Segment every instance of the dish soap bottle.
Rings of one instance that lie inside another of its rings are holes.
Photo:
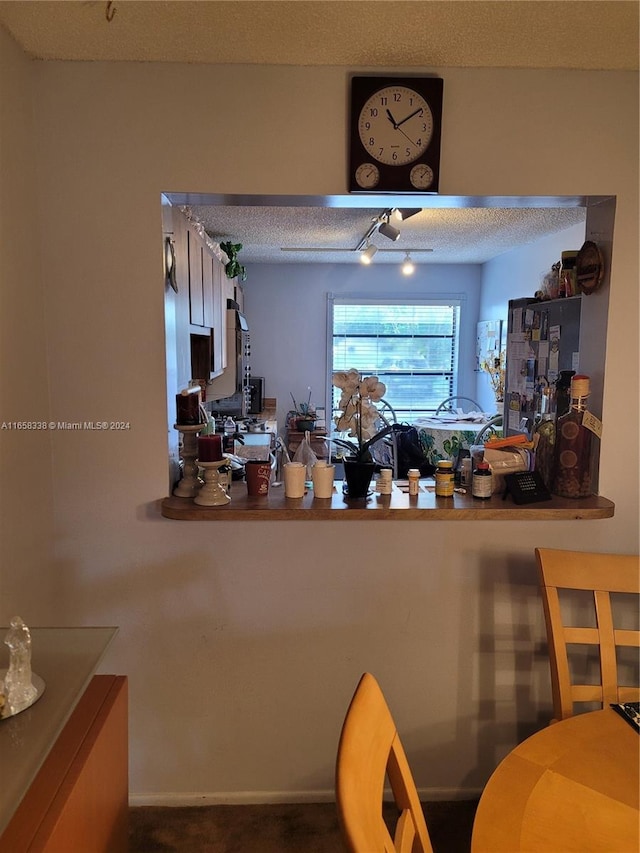
[[[590,392],[590,381],[587,375],[575,375],[571,381],[571,402],[569,411],[557,419],[555,457],[555,473],[553,481],[552,492],[557,495],[568,498],[582,498],[592,494],[591,480],[592,438],[594,434],[600,437],[602,424],[596,417],[587,411],[587,403]]]

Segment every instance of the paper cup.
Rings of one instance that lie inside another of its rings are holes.
[[[289,498],[300,498],[304,496],[305,492],[306,465],[298,462],[291,462],[284,465],[284,480],[285,496]]]
[[[319,498],[331,498],[333,494],[333,489],[335,466],[327,463],[322,464],[316,463],[312,469],[312,477],[314,497]]]
[[[269,461],[255,460],[247,460],[245,463],[245,476],[247,487],[248,495],[255,496],[266,496],[268,493],[271,474],[271,467]]]

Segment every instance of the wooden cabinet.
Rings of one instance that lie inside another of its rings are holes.
[[[128,721],[127,678],[122,676],[102,675],[94,676],[53,745],[0,838],[0,850],[15,853],[39,851],[43,853],[70,853],[74,851],[93,851],[97,853],[126,853],[128,842]]]
[[[191,379],[210,379],[219,376],[227,366],[226,306],[228,296],[233,297],[233,283],[226,278],[223,264],[216,255],[214,250],[180,212],[174,211],[173,235],[176,253],[176,277],[178,288],[174,310],[175,336],[178,361],[178,384],[184,385]]]

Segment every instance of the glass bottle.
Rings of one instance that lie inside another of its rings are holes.
[[[587,408],[587,403],[590,391],[590,378],[583,375],[575,375],[571,382],[571,403],[569,411],[557,419],[555,457],[555,472],[553,481],[552,492],[557,495],[568,498],[577,498],[586,497],[592,494],[591,483],[591,449],[592,431],[582,424]]]
[[[570,405],[570,390],[572,377],[576,374],[574,370],[561,370],[555,384],[556,393],[555,394],[556,400],[555,404],[556,412],[556,420],[569,411]]]
[[[472,495],[474,498],[487,499],[491,498],[493,490],[493,478],[491,469],[489,463],[480,461],[473,472],[472,481]]]
[[[555,468],[555,452],[556,430],[555,416],[551,413],[544,413],[535,430],[534,441],[536,441],[535,435],[539,436],[535,448],[535,470],[539,472],[544,483],[547,489],[551,490],[553,483]]]

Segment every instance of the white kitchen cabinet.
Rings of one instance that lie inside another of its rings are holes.
[[[226,322],[226,294],[225,285],[226,277],[223,264],[218,258],[212,256],[212,282],[213,304],[212,342],[213,364],[213,375],[218,375],[227,367]]]
[[[204,242],[201,247],[202,283],[203,305],[203,326],[213,329],[215,325],[214,294],[213,285],[213,263],[214,259]]]
[[[202,251],[203,241],[190,225],[187,229],[189,307],[190,321],[191,325],[204,326],[204,307],[202,261]]]

